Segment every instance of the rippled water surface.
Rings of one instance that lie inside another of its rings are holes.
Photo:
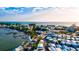
[[[16,47],[22,43],[22,42],[26,40],[27,39],[23,39],[20,35],[19,37],[20,32],[19,31],[6,28],[0,28],[0,51],[5,51],[3,50],[7,51],[5,50],[10,50]],[[14,33],[15,31],[15,35]]]

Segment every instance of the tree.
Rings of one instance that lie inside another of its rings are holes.
[[[36,25],[34,24],[29,24],[30,29],[28,30],[28,34],[32,36],[30,37],[33,38],[36,34],[37,36],[36,32],[35,27],[36,29]]]
[[[77,31],[79,31],[79,27],[77,27]]]
[[[67,32],[72,33],[74,33],[76,30],[77,29],[73,26],[71,26],[67,28]]]

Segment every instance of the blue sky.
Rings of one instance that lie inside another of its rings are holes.
[[[30,22],[28,21],[37,22],[59,22],[57,21],[61,22],[59,21],[66,22],[78,22],[79,20],[79,8],[73,7],[51,7],[53,8],[49,7],[0,7],[0,21],[18,21],[23,22],[21,21]]]
[[[29,7],[25,8],[26,7],[1,7],[0,10],[0,17],[9,16],[7,15],[12,15],[23,14],[27,14],[32,13],[33,8]]]
[[[38,8],[34,7],[1,7],[0,10],[0,17],[8,16],[9,15],[10,16],[11,15],[24,14],[30,14],[34,12],[36,12],[47,9],[49,8],[37,7]]]
[[[52,7],[0,7],[0,21],[17,21],[18,20],[19,21],[25,18],[23,17],[27,17],[26,18],[30,16],[31,15],[33,15],[33,13],[41,13],[39,12],[44,11],[50,9]],[[21,19],[18,19],[19,18]]]

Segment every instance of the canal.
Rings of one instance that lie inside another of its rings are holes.
[[[22,32],[15,30],[7,28],[0,28],[0,51],[9,51],[20,45],[21,45],[21,43],[27,40],[26,34],[25,34]]]

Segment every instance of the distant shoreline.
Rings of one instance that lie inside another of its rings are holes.
[[[71,26],[73,24],[77,25],[78,26],[79,26],[79,22],[14,22],[10,21],[12,22],[8,21],[4,21],[0,22],[0,23],[4,23],[17,24],[31,24],[44,25],[58,25],[67,26]]]

